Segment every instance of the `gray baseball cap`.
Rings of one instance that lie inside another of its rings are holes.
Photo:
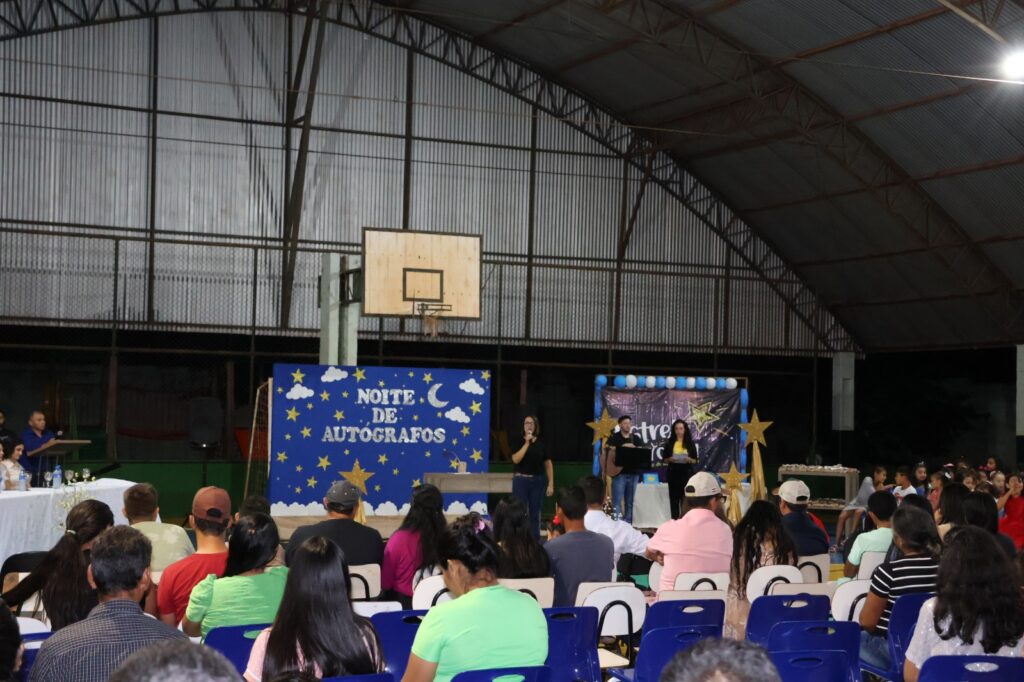
[[[326,494],[326,499],[328,503],[335,504],[344,508],[354,508],[359,504],[360,496],[360,492],[358,488],[348,481],[340,481],[333,484]]]

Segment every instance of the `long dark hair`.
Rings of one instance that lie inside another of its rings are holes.
[[[19,625],[15,616],[4,602],[0,600],[0,680],[6,681],[15,679],[14,670],[18,652],[22,642]]]
[[[676,419],[672,424],[670,428],[670,435],[662,445],[662,457],[667,458],[671,456],[674,445],[676,441],[675,428],[677,424],[683,424],[684,428],[683,441],[683,445],[690,454],[691,457],[696,457],[696,449],[689,426],[683,419]]]
[[[433,567],[440,563],[438,546],[446,527],[446,521],[443,514],[443,497],[438,488],[430,484],[423,484],[414,489],[410,508],[399,529],[418,533],[421,556],[420,568]]]
[[[773,545],[773,553],[768,564],[773,565],[796,565],[798,556],[795,545],[783,528],[781,512],[777,506],[765,500],[759,500],[753,502],[735,529],[733,535],[734,548],[731,564],[731,573],[741,595],[745,594],[746,583],[751,573],[759,567],[765,565],[763,553],[766,541]]]
[[[42,601],[54,631],[85,618],[97,602],[96,594],[88,583],[87,573],[89,560],[82,546],[94,540],[105,530],[114,524],[113,514],[108,505],[97,500],[87,499],[74,506],[68,514],[65,524],[65,532],[35,571],[46,574],[45,584],[40,591]]]
[[[945,550],[938,569],[936,601],[934,611],[934,628],[944,641],[957,637],[970,645],[978,634],[985,653],[994,654],[1003,646],[1014,647],[1024,634],[1024,594],[1020,589],[1017,568],[997,544],[992,534],[980,528],[965,526],[951,530],[947,535]],[[950,622],[944,627],[940,624],[947,618]]]
[[[260,513],[242,516],[233,528],[229,537],[227,562],[224,577],[236,576],[265,566],[275,557],[280,540],[277,526],[270,516]]]
[[[267,643],[262,678],[269,679],[281,672],[298,669],[300,657],[305,672],[314,673],[319,669],[323,677],[332,677],[371,674],[378,672],[376,660],[380,649],[379,640],[369,620],[355,614],[350,603],[349,570],[342,550],[331,540],[317,535],[304,541],[291,560],[283,597]]]
[[[528,516],[526,504],[520,498],[508,497],[499,502],[492,517],[494,536],[502,551],[499,559],[498,578],[532,578],[545,577],[550,574],[550,566],[547,554],[539,543],[533,536]]]
[[[972,492],[965,497],[962,507],[965,525],[975,526],[984,529],[994,535],[998,533],[998,508],[995,500],[992,496],[982,492]]]
[[[474,574],[484,570],[489,570],[497,576],[501,550],[484,525],[478,521],[479,517],[475,517],[471,514],[460,518],[446,529],[441,539],[439,552],[442,564],[450,560],[458,560],[464,565],[469,573]]]
[[[938,558],[942,547],[935,522],[932,515],[916,507],[910,506],[901,506],[894,514],[892,518],[892,533],[902,541],[904,554],[919,553]]]
[[[939,501],[939,509],[943,524],[961,525],[964,523],[963,506],[963,501],[970,492],[966,486],[958,482],[952,482],[943,486]]]

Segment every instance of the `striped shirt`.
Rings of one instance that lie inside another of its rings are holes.
[[[906,557],[886,562],[876,568],[872,576],[870,590],[874,594],[886,599],[886,605],[877,625],[875,634],[882,636],[887,634],[889,620],[894,603],[898,597],[908,594],[921,593],[934,593],[936,589],[936,578],[938,567],[938,558],[923,555]]]

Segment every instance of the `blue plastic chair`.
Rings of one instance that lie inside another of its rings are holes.
[[[788,621],[821,621],[829,619],[830,601],[825,595],[808,595],[778,596],[770,595],[755,598],[751,606],[747,624],[746,639],[762,646],[766,646],[771,629],[778,623]]]
[[[265,629],[271,626],[271,624],[254,624],[252,625],[229,626],[213,628],[209,631],[203,640],[205,645],[223,654],[236,668],[243,675],[247,667],[250,654],[256,638]]]
[[[657,682],[664,668],[675,654],[705,639],[721,637],[721,626],[711,625],[703,625],[668,627],[644,631],[634,669],[622,669],[612,668],[605,671],[614,678],[628,682]]]
[[[770,631],[767,647],[770,652],[833,650],[843,651],[846,655],[849,668],[848,682],[860,682],[859,658],[860,640],[860,628],[857,623],[840,621],[835,622],[823,621],[782,622],[776,624]]]
[[[653,630],[667,627],[690,626],[715,626],[719,629],[717,636],[721,636],[725,612],[725,602],[719,599],[714,600],[686,600],[657,602],[650,607],[644,621],[644,631]]]
[[[895,600],[888,625],[888,641],[891,664],[889,669],[883,669],[860,661],[859,665],[860,669],[871,673],[885,680],[889,680],[893,682],[903,682],[903,669],[906,649],[909,645],[918,616],[923,603],[935,595],[928,593],[919,593],[900,596]]]
[[[792,652],[770,652],[770,656],[777,669],[780,678],[786,682],[833,682],[844,679],[850,666],[845,653],[841,651],[794,651]]]
[[[390,673],[382,673],[378,674],[372,674],[348,676],[339,676],[326,678],[322,678],[321,682],[395,682],[395,678]]]
[[[457,674],[452,678],[452,682],[492,682],[500,677],[515,676],[522,682],[550,682],[552,678],[552,669],[546,666],[534,666],[532,667],[513,667],[468,671]]]
[[[552,682],[575,682],[579,680],[590,682],[602,679],[597,650],[599,613],[596,607],[543,608],[547,622],[548,630],[548,654],[546,665],[552,669]]]
[[[973,655],[975,656],[936,656],[928,658],[920,671],[919,682],[1017,682],[1024,679],[1024,658],[1016,658]]]
[[[399,611],[376,613],[370,618],[380,640],[385,662],[385,672],[392,674],[395,680],[400,680],[404,675],[415,636],[422,619],[427,614],[426,610]]]
[[[39,648],[32,648],[27,648],[23,651],[21,667],[15,678],[21,682],[29,682],[31,671],[39,651]],[[44,641],[52,635],[52,631],[22,635],[22,640],[25,645],[34,642],[40,642]]]

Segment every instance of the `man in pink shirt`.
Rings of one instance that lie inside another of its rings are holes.
[[[676,576],[681,573],[729,573],[733,547],[732,530],[715,514],[723,499],[721,488],[715,476],[707,472],[699,472],[690,478],[685,488],[686,512],[681,518],[664,523],[649,542],[646,555],[664,566],[661,579],[661,590],[670,590],[674,588]]]

